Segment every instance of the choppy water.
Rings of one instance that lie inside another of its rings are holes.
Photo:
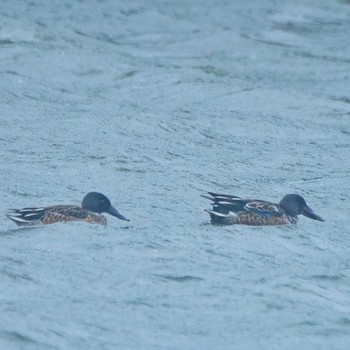
[[[14,207],[68,203],[78,204],[87,191],[104,192],[122,213],[131,219],[130,225],[111,217],[107,227],[76,223],[18,230],[4,215],[0,219],[0,314],[0,348],[8,349],[346,349],[350,347],[349,213],[350,89],[350,1],[152,1],[4,1],[0,1],[0,148],[2,201],[0,211]],[[213,227],[204,211],[209,203],[199,195],[209,190],[277,201],[286,193],[301,193],[313,209],[327,220],[323,223],[301,218],[297,227]]]

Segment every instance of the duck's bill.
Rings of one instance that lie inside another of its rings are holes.
[[[121,214],[112,206],[111,206],[109,210],[108,209],[107,213],[120,219],[120,220],[131,221],[125,217]]]
[[[315,213],[310,207],[306,206],[303,211],[302,214],[303,215],[309,218],[320,221],[325,221],[325,220]]]

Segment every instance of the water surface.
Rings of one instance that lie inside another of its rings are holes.
[[[193,3],[185,1],[143,1],[129,2],[98,0],[86,2],[42,1],[2,1],[0,13],[0,87],[1,213],[8,208],[71,203],[77,205],[88,191],[102,191],[131,222],[126,223],[109,216],[107,228],[78,223],[19,229],[3,215],[0,219],[1,299],[0,344],[3,349],[279,349],[348,349],[350,345],[349,218],[349,150],[350,130],[349,67],[350,7],[348,1],[224,1]],[[210,205],[200,194],[213,191],[278,201],[287,193],[300,193],[317,213],[326,219],[324,223],[302,218],[297,226],[275,227],[217,227],[210,225],[205,209]]]

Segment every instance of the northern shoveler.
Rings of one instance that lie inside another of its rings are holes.
[[[231,195],[219,194],[208,192],[210,196],[204,195],[202,196],[211,200],[213,208],[212,210],[205,210],[210,214],[212,224],[227,225],[237,224],[252,225],[273,225],[296,224],[300,214],[315,220],[324,221],[321,217],[314,213],[312,209],[307,204],[302,196],[295,194],[287,194],[278,204],[261,200],[243,199],[239,197]]]
[[[6,216],[20,226],[43,224],[51,224],[60,222],[83,221],[90,223],[107,224],[107,220],[105,216],[99,214],[103,213],[107,213],[122,220],[130,221],[119,213],[111,204],[107,197],[100,193],[94,192],[89,192],[83,199],[81,207],[73,205],[58,205],[46,207],[31,207],[20,209],[10,209],[6,212]]]

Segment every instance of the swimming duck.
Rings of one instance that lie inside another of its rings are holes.
[[[249,199],[245,199],[232,195],[219,194],[211,192],[208,192],[210,196],[204,195],[202,196],[212,201],[213,210],[205,210],[210,214],[212,224],[227,225],[237,224],[252,225],[275,225],[296,224],[298,220],[298,215],[303,215],[309,218],[320,221],[324,221],[321,217],[316,214],[306,203],[303,197],[297,194],[287,194],[278,204],[262,200]]]
[[[105,216],[101,215],[101,213],[107,213],[120,219],[121,220],[130,221],[119,213],[111,204],[108,198],[103,194],[96,192],[89,192],[83,199],[81,207],[74,205],[58,205],[46,207],[31,207],[20,209],[10,209],[6,212],[6,216],[20,226],[43,224],[51,224],[60,222],[81,221],[106,225],[107,224],[107,220]]]

